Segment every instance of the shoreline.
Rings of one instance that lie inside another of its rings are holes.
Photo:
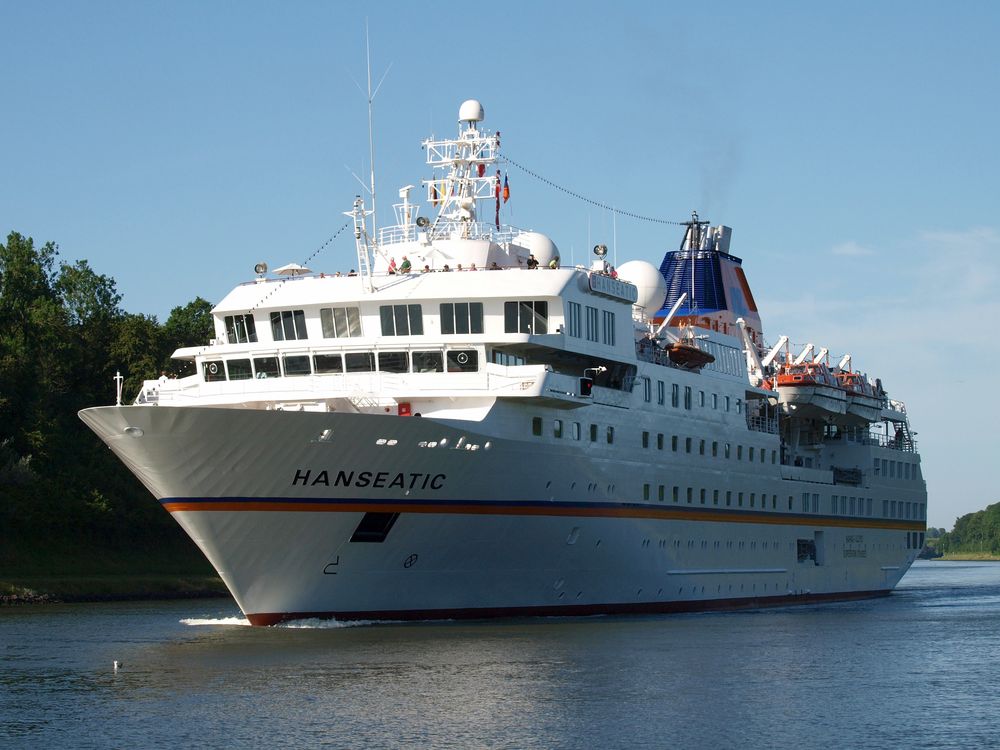
[[[131,576],[109,575],[71,576],[14,576],[0,575],[0,607],[36,604],[158,600],[193,598],[220,598],[232,597],[219,577],[207,575],[159,575]]]

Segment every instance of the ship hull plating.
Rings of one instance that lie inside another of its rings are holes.
[[[307,616],[396,619],[683,611],[858,598],[889,593],[916,555],[902,540],[921,525],[914,522],[799,514],[785,509],[738,508],[642,499],[625,479],[642,463],[624,464],[619,456],[544,453],[529,439],[499,439],[436,420],[392,416],[202,408],[101,407],[80,414],[173,515],[214,566],[251,622],[262,625]]]

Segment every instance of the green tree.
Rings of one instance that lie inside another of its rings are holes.
[[[177,348],[193,346],[205,346],[214,336],[214,326],[211,303],[199,296],[184,306],[174,307],[162,329],[162,339],[166,347],[162,363],[162,369],[180,376],[194,374],[193,364],[187,362],[171,361],[170,356]]]

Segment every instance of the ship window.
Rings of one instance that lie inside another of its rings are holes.
[[[371,372],[375,370],[374,354],[371,352],[353,352],[345,354],[345,368],[348,373],[365,372]]]
[[[689,486],[686,491],[686,495],[687,503],[691,505],[693,498],[693,489]]]
[[[235,359],[226,361],[228,372],[228,376],[230,380],[239,380],[252,379],[253,376],[251,367],[251,363],[249,359]]]
[[[320,308],[320,317],[323,338],[344,338],[361,336],[361,328],[359,308],[355,307],[345,308]]]
[[[732,500],[732,492],[727,490],[726,495],[726,506],[731,506]]]
[[[261,379],[269,377],[279,377],[280,373],[278,361],[277,357],[258,357],[253,360],[254,369],[256,374],[256,378]]]
[[[688,437],[685,440],[685,449],[687,453],[691,453],[692,449],[692,438]]]
[[[752,462],[754,460],[755,450],[753,446],[748,447],[748,460]]]
[[[242,315],[225,316],[224,320],[229,344],[243,343],[253,343],[258,342],[254,319],[252,314],[240,314]]]
[[[412,368],[414,373],[425,373],[444,372],[443,357],[442,351],[414,351],[412,354]]]
[[[483,334],[483,305],[480,301],[471,303],[442,303],[440,306],[441,334]]]
[[[556,438],[561,438],[563,434],[563,425],[562,420],[556,418],[553,422],[553,436]]]
[[[672,499],[674,503],[679,502],[679,486],[674,486],[672,490]]]
[[[756,499],[755,493],[750,493],[749,498],[749,506],[751,507],[755,507],[755,497]]]
[[[700,504],[704,505],[706,502],[706,489],[702,488],[701,490],[700,488]]]
[[[737,398],[735,402],[736,408],[736,412],[739,414],[743,413],[742,412],[742,400]]]
[[[731,448],[729,443],[725,443],[724,450],[724,458],[729,459],[731,456]]]
[[[586,337],[587,341],[598,342],[598,311],[596,307],[588,306],[586,308]]]
[[[446,352],[447,372],[474,372],[478,371],[478,352],[473,349],[466,350],[450,350]]]
[[[532,417],[532,434],[536,436],[541,436],[542,432],[542,417]]]
[[[718,454],[718,443],[717,441],[713,441],[712,446],[712,456],[717,458]]]
[[[546,301],[521,300],[523,301],[505,301],[505,333],[547,334],[548,305]]]
[[[742,445],[738,445],[737,448],[737,460],[742,460],[743,449]]]
[[[776,495],[772,495],[772,509],[776,510],[777,506],[777,495],[775,494]]]
[[[718,406],[718,394],[714,393],[712,395],[712,408],[717,410]]]
[[[658,501],[663,502],[665,498],[665,489],[664,485],[658,485]]]
[[[772,449],[771,454],[771,461],[772,465],[776,464],[777,462],[777,451]]]
[[[657,433],[657,450],[663,450],[664,446],[664,435],[661,433]]]
[[[675,453],[678,449],[678,436],[674,435],[671,438],[671,448]]]
[[[714,491],[713,489],[713,505],[719,505],[719,490],[715,489]]]
[[[699,391],[699,404],[700,408],[705,406],[705,392],[703,391]]]
[[[692,406],[692,390],[690,386],[685,386],[684,391],[684,409],[690,410]]]
[[[819,510],[820,496],[814,493],[812,496],[812,511],[818,514]]]
[[[380,306],[381,333],[385,336],[396,336],[423,335],[422,314],[421,304],[409,304],[407,305],[386,305]]]
[[[573,439],[579,441],[581,438],[581,424],[577,422],[574,422],[573,425],[572,435]]]
[[[660,380],[657,384],[657,401],[658,405],[664,405],[665,401],[665,385],[664,381]]]
[[[378,353],[378,368],[380,372],[399,373],[408,373],[409,365],[407,353],[402,351],[384,351]]]
[[[285,310],[270,313],[272,336],[274,341],[307,339],[307,335],[304,314],[304,310]]]
[[[738,496],[738,506],[741,507],[743,506],[743,501],[744,493],[739,491]]]
[[[652,399],[652,382],[650,378],[643,376],[644,390],[644,400],[649,403]]]
[[[606,440],[609,445],[614,442],[614,426],[607,426]]]
[[[866,515],[870,517],[872,516],[872,505],[873,501],[872,498],[867,498],[866,505]]]
[[[831,513],[836,514],[838,510],[838,495],[832,495],[831,500]]]
[[[567,327],[568,335],[580,339],[582,331],[582,324],[581,307],[580,303],[572,302],[567,302]]]
[[[338,354],[317,354],[313,356],[313,365],[314,371],[318,374],[343,373],[343,367],[342,356]]]
[[[603,311],[603,332],[602,342],[607,345],[614,346],[616,342],[615,339],[615,314],[607,310]]]
[[[203,363],[203,372],[205,382],[213,382],[224,381],[226,378],[224,366],[221,360],[207,361]]]
[[[283,357],[283,367],[285,376],[302,376],[311,374],[310,363],[310,359],[308,355],[287,355]]]
[[[591,442],[596,442],[598,438],[598,426],[595,424],[591,424],[589,429],[590,439]]]
[[[725,409],[727,412],[730,411],[730,397],[726,395],[725,400]]]
[[[643,500],[647,502],[650,498],[650,486],[647,482],[643,486]]]
[[[642,448],[649,448],[649,431],[642,431]]]

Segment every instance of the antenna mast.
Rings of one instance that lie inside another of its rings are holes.
[[[370,188],[372,204],[372,236],[375,237],[377,229],[376,198],[375,183],[374,154],[373,119],[373,100],[371,72],[370,39],[367,18],[366,20],[366,52],[367,74],[367,91],[370,159]]]

